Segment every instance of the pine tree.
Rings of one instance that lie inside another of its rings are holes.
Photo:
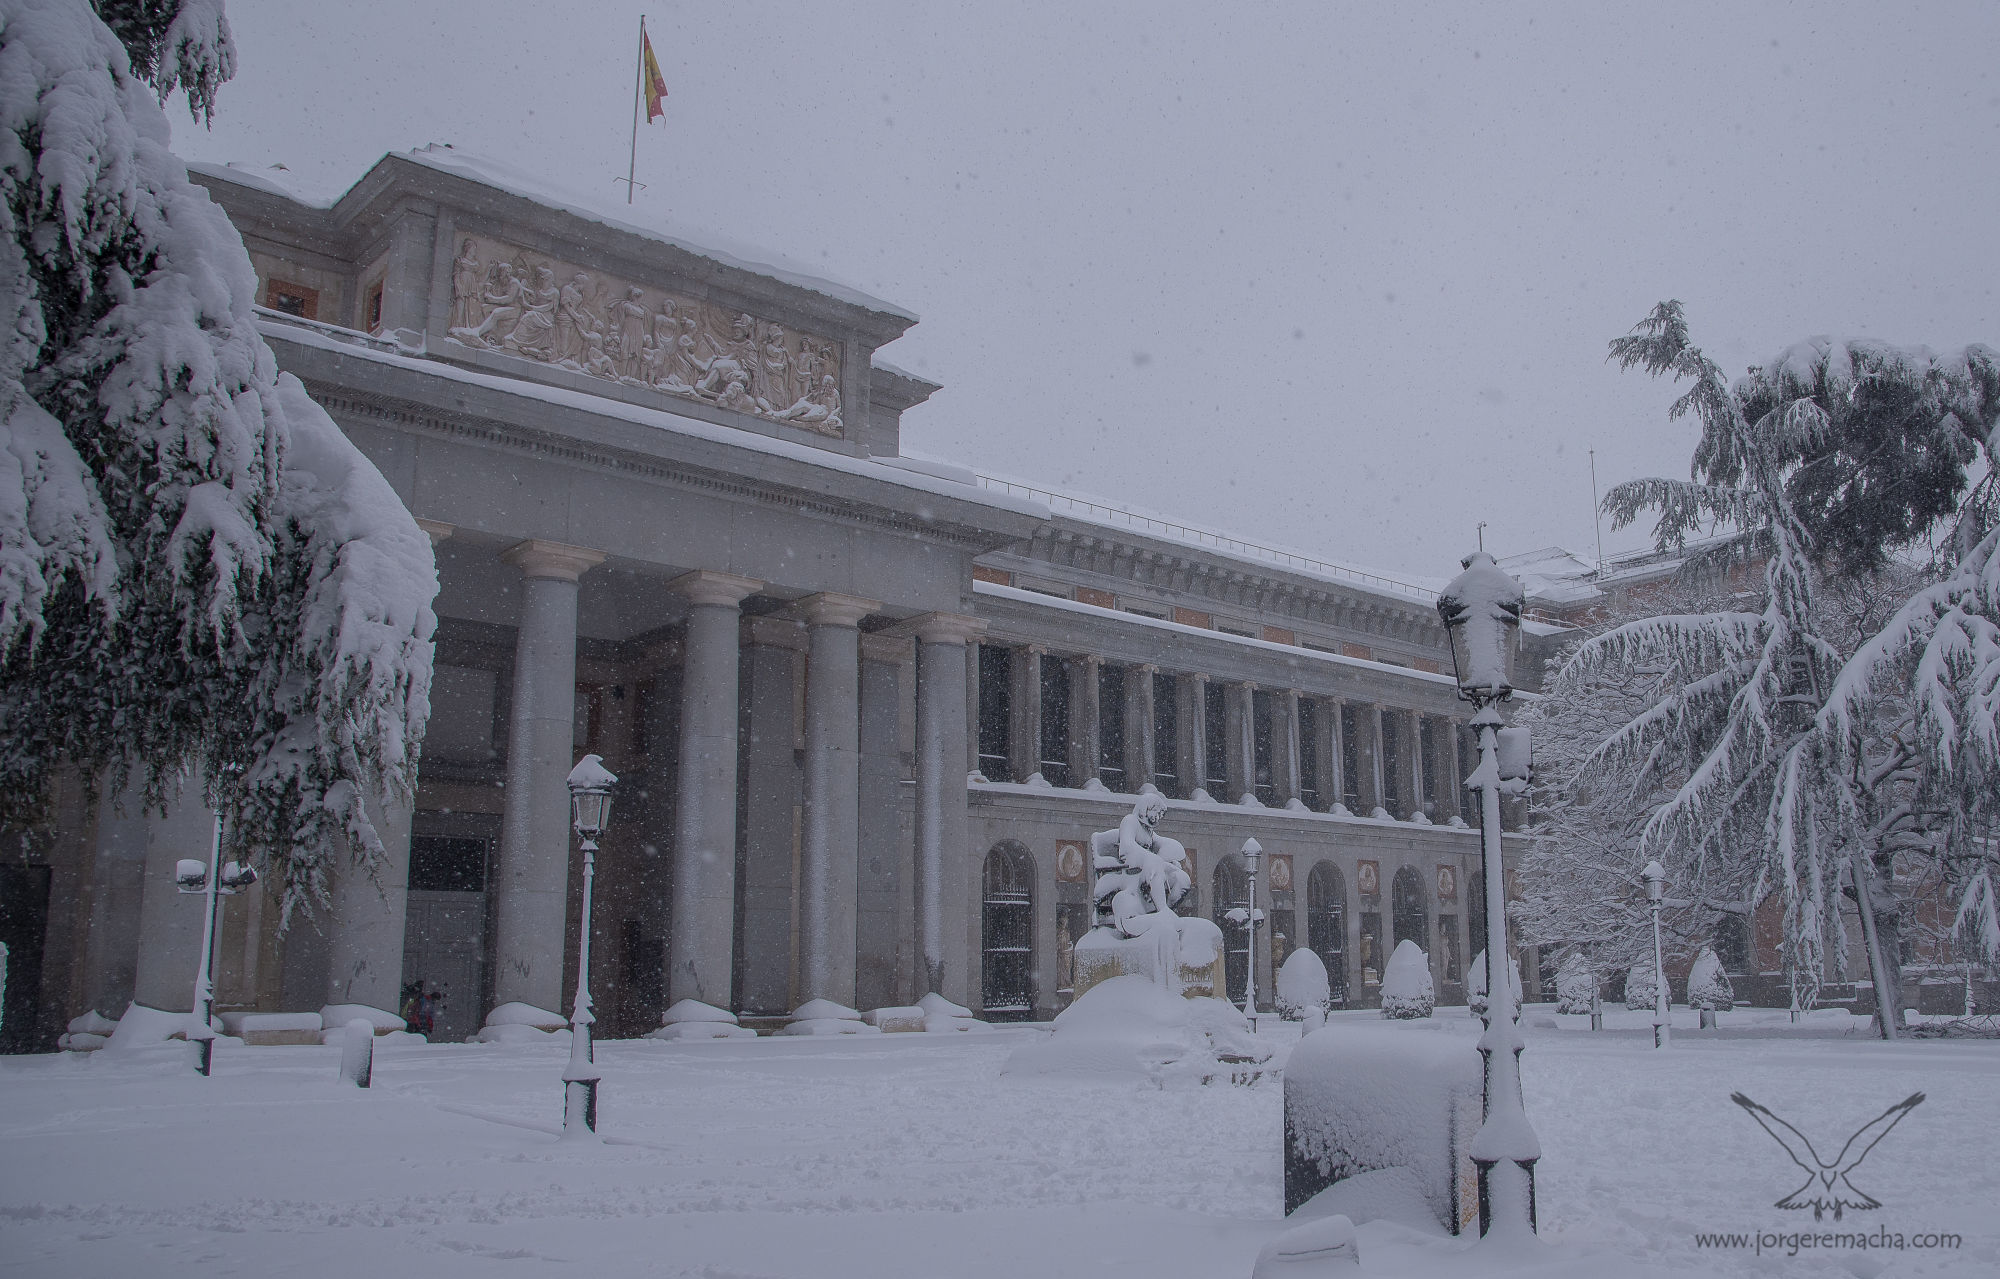
[[[1703,1015],[1701,1020],[1704,1027],[1714,1027],[1714,1014],[1733,1008],[1734,992],[1719,957],[1712,947],[1704,946],[1697,954],[1690,971],[1687,984],[1687,1003],[1690,1008],[1700,1011]]]
[[[1658,988],[1657,972],[1650,956],[1649,956],[1632,964],[1628,970],[1624,988],[1624,1003],[1629,1010],[1652,1009],[1655,1004]]]
[[[1413,941],[1405,939],[1394,950],[1384,974],[1382,986],[1382,1016],[1393,1019],[1414,1019],[1431,1017],[1435,1004],[1435,993],[1427,954]]]
[[[236,231],[172,154],[160,99],[178,85],[202,118],[235,60],[217,0],[105,0],[117,36],[79,0],[11,0],[0,13],[0,299],[7,321],[0,353],[0,723],[0,816],[29,819],[59,767],[115,789],[136,771],[152,803],[163,803],[192,769],[227,816],[235,852],[265,858],[286,888],[286,909],[322,892],[337,849],[371,866],[382,854],[369,807],[409,796],[427,703],[436,576],[428,542],[382,477],[276,361],[255,328],[255,275]]]
[[[1947,858],[1961,867],[1966,912],[1990,911],[1992,782],[2000,756],[2000,545],[1992,467],[2000,409],[2000,356],[1981,346],[1940,357],[1924,349],[1818,339],[1795,346],[1733,386],[1691,341],[1680,306],[1669,301],[1611,349],[1614,360],[1693,383],[1671,412],[1698,415],[1703,427],[1690,481],[1640,480],[1614,487],[1604,505],[1621,527],[1645,511],[1657,511],[1656,542],[1663,551],[1683,551],[1691,534],[1726,533],[1690,558],[1694,570],[1763,564],[1762,608],[1638,619],[1581,645],[1558,679],[1607,679],[1626,669],[1662,671],[1666,692],[1611,733],[1584,764],[1647,775],[1675,786],[1639,831],[1639,853],[1697,868],[1743,863],[1756,871],[1750,899],[1783,893],[1786,960],[1810,1000],[1826,964],[1825,942],[1842,889],[1854,895],[1879,993],[1881,1034],[1893,1038],[1899,1025],[1894,864],[1904,852]],[[1951,560],[1937,583],[1914,593],[1880,588],[1893,560],[1949,517]],[[1841,589],[1860,609],[1838,608]]]
[[[1567,1014],[1589,1014],[1598,995],[1598,976],[1581,951],[1572,951],[1562,962],[1556,975],[1557,1012]]]

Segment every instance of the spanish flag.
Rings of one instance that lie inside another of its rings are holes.
[[[641,30],[642,47],[641,54],[641,89],[645,100],[647,123],[664,116],[664,100],[668,95],[667,87],[646,33],[642,17]]]

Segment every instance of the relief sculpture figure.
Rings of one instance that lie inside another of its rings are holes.
[[[476,252],[473,240],[467,238],[462,241],[460,252],[453,264],[453,285],[452,330],[476,328],[480,318],[477,312],[483,269]]]

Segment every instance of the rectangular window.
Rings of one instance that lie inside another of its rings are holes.
[[[1125,753],[1126,668],[1106,665],[1099,669],[1099,736],[1097,756],[1099,780],[1114,791],[1126,791]]]
[[[1360,783],[1360,752],[1358,726],[1358,716],[1353,706],[1342,706],[1339,711],[1340,719],[1342,757],[1340,763],[1343,793],[1351,805],[1358,805],[1361,792]]]
[[[384,284],[378,280],[370,289],[366,296],[364,308],[364,329],[369,332],[374,332],[380,329],[382,323],[384,291]]]
[[[1011,725],[1012,650],[1003,646],[978,645],[979,721],[977,727],[980,771],[990,780],[1012,781],[1009,753]]]
[[[1238,625],[1219,621],[1214,624],[1214,629],[1221,633],[1244,638],[1257,638],[1257,632]]]
[[[1319,762],[1317,754],[1317,720],[1319,709],[1315,702],[1301,697],[1297,704],[1300,775],[1299,779],[1300,799],[1308,808],[1318,811],[1322,806],[1319,782]]]
[[[475,838],[456,838],[418,835],[411,838],[408,887],[417,891],[482,892],[486,886],[488,845],[486,840]]]
[[[1053,786],[1069,786],[1071,782],[1068,758],[1068,744],[1070,736],[1070,693],[1067,663],[1052,657],[1044,657],[1041,663],[1041,722],[1039,772]]]
[[[1214,682],[1204,685],[1203,723],[1205,764],[1208,775],[1202,782],[1213,798],[1226,802],[1227,784],[1226,760],[1227,756],[1225,694],[1224,688]]]
[[[1277,733],[1277,706],[1270,692],[1257,690],[1252,693],[1250,706],[1254,772],[1253,789],[1259,800],[1268,804],[1275,800],[1275,764]]]
[[[1361,913],[1359,939],[1359,965],[1363,985],[1379,986],[1386,960],[1381,951],[1381,916],[1379,912],[1370,911]]]
[[[318,290],[281,280],[273,279],[266,284],[264,304],[267,308],[290,315],[311,320],[317,320],[319,296]]]
[[[1422,802],[1426,813],[1435,816],[1441,793],[1436,764],[1439,757],[1436,747],[1435,722],[1427,717],[1419,717],[1419,758],[1422,762]]]
[[[1458,916],[1454,914],[1440,914],[1438,918],[1438,944],[1442,959],[1443,979],[1449,982],[1458,982],[1461,976],[1460,936],[1458,926]]]
[[[1179,797],[1181,793],[1177,771],[1178,743],[1178,703],[1175,676],[1155,673],[1153,677],[1154,742],[1153,779],[1156,786],[1168,797]]]
[[[1383,780],[1383,807],[1393,816],[1406,816],[1405,799],[1401,792],[1402,754],[1405,744],[1402,740],[1400,716],[1384,711],[1381,716],[1381,765]]]

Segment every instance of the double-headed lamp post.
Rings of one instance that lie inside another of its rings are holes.
[[[1501,736],[1504,727],[1496,705],[1511,697],[1523,596],[1522,587],[1481,550],[1462,560],[1463,572],[1441,592],[1436,606],[1449,636],[1460,696],[1472,703],[1481,761],[1464,785],[1480,795],[1486,913],[1487,1011],[1478,1049],[1484,1058],[1483,1123],[1469,1150],[1478,1168],[1481,1235],[1533,1234],[1536,1224],[1533,1169],[1541,1154],[1538,1139],[1526,1115],[1521,1092],[1519,1057],[1524,1048],[1508,961],[1500,815],[1501,793],[1519,794],[1525,785],[1525,761],[1517,759],[1520,730],[1509,730],[1508,767],[1503,768]]]
[[[608,824],[611,806],[611,789],[618,779],[605,768],[599,755],[587,754],[575,767],[566,780],[572,796],[573,823],[583,854],[583,885],[581,897],[578,967],[571,1022],[572,1048],[565,1076],[563,1133],[566,1138],[595,1135],[599,1073],[595,1070],[592,1040],[594,1016],[588,984],[594,863],[598,836]]]
[[[214,953],[220,896],[232,895],[258,882],[255,869],[239,861],[220,862],[225,824],[220,811],[215,812],[210,857],[206,865],[196,859],[179,859],[176,868],[176,884],[178,892],[204,895],[204,928],[194,989],[189,1037],[198,1043],[196,1072],[206,1077],[212,1074],[212,1055],[215,1036],[212,1026]]]
[[[1658,860],[1651,860],[1640,873],[1645,884],[1651,910],[1655,970],[1654,1031],[1656,1048],[1670,1047],[1671,1037],[1669,992],[1664,967],[1660,920],[1667,875]]]

